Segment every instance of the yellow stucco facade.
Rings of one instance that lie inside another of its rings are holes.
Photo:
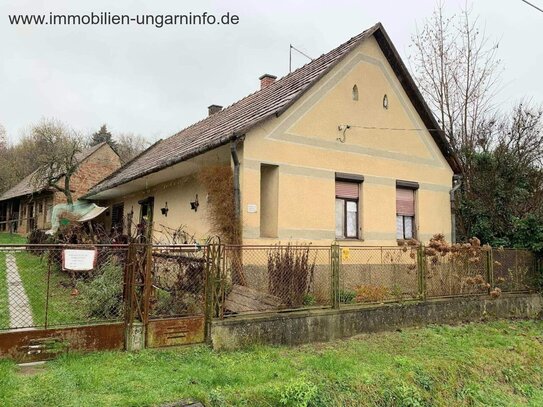
[[[370,37],[326,75],[288,110],[277,118],[271,119],[247,133],[243,148],[241,184],[242,196],[242,215],[244,243],[269,243],[277,241],[311,241],[316,244],[328,244],[335,239],[335,173],[344,173],[363,176],[364,180],[360,185],[358,238],[349,242],[358,245],[396,245],[396,180],[417,182],[419,186],[415,193],[416,220],[416,237],[425,242],[435,233],[444,233],[450,240],[451,222],[449,195],[453,172],[415,110],[376,41]],[[277,238],[270,238],[260,232],[261,164],[276,165],[279,173],[278,185]],[[353,88],[356,84],[359,99],[354,101]],[[386,94],[387,108],[382,104]]]
[[[352,245],[396,245],[396,181],[406,181],[417,184],[415,195],[415,235],[418,240],[427,241],[434,233],[443,233],[449,241],[452,233],[449,194],[452,184],[453,171],[424,124],[374,37],[370,37],[361,43],[318,81],[282,114],[267,120],[249,130],[237,148],[240,164],[240,201],[243,244],[266,244],[289,241],[328,245],[336,239],[336,184],[337,172],[360,178],[357,218],[357,238],[348,240]],[[205,192],[198,182],[196,174],[203,166],[232,163],[228,146],[224,146],[110,190],[109,204],[123,203],[125,215],[132,211],[134,223],[139,221],[140,200],[153,196],[154,200],[155,241],[167,243],[168,239],[160,230],[183,228],[189,234],[201,241],[212,234]],[[189,207],[197,193],[200,204],[197,213]],[[162,214],[160,209],[168,202],[168,216]]]
[[[198,180],[197,174],[204,166],[215,166],[228,165],[230,158],[228,148],[221,147],[152,175],[141,178],[121,189],[117,188],[117,196],[107,201],[110,209],[100,218],[108,231],[112,225],[113,206],[123,204],[123,232],[127,233],[129,229],[133,232],[141,219],[141,206],[139,202],[148,198],[153,198],[153,210],[152,214],[153,228],[153,241],[160,244],[172,244],[176,230],[182,230],[187,233],[189,243],[193,239],[204,242],[207,237],[214,235],[209,220],[209,209],[207,193]],[[184,243],[184,237],[175,236],[175,243]],[[197,198],[198,204],[196,211],[191,208],[191,202],[195,202]],[[161,208],[168,208],[167,214],[163,214]]]

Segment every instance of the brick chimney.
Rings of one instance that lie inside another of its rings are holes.
[[[208,116],[210,116],[221,111],[223,107],[218,105],[213,105],[215,104],[208,106]]]
[[[263,89],[274,83],[277,78],[276,76],[269,74],[265,74],[260,77],[259,76],[260,81],[261,89]]]

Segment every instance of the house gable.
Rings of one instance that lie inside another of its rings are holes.
[[[406,89],[405,80],[401,80],[375,36],[371,36],[358,45],[282,114],[265,121],[248,132],[243,146],[242,197],[244,241],[248,243],[261,243],[264,235],[258,212],[249,212],[247,208],[261,205],[266,192],[261,191],[263,166],[274,165],[278,167],[278,240],[309,239],[317,243],[335,239],[335,186],[336,173],[352,174],[365,178],[360,190],[359,243],[388,245],[396,243],[396,180],[414,181],[418,185],[416,226],[420,240],[427,240],[435,233],[450,234],[449,192],[454,171],[439,142],[441,134],[432,134],[438,126],[428,128],[430,119],[423,117],[413,100],[412,89]],[[353,100],[353,88],[356,84],[359,100]],[[385,94],[388,102],[387,108],[382,104]]]
[[[328,150],[341,156],[345,153],[364,155],[370,158],[379,158],[391,160],[391,165],[414,164],[436,170],[444,170],[450,174],[450,167],[430,132],[437,129],[428,130],[375,39],[372,37],[367,39],[296,103],[277,120],[267,123],[268,139],[315,148]],[[356,85],[358,92],[358,100],[353,100],[353,89]],[[385,95],[388,103],[387,108],[383,106]]]

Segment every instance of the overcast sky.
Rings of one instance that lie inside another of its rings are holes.
[[[194,1],[165,0],[149,1],[0,0],[0,122],[14,142],[25,128],[43,118],[55,117],[84,133],[92,133],[105,122],[113,133],[132,132],[153,140],[167,137],[207,115],[207,106],[211,104],[228,105],[258,89],[260,74],[271,73],[280,77],[288,73],[289,43],[313,57],[323,54],[377,22],[382,22],[403,58],[407,58],[410,37],[434,8],[435,0],[415,0],[253,1],[248,0]],[[499,56],[503,61],[503,89],[498,98],[504,106],[524,97],[531,97],[536,102],[543,102],[543,14],[519,0],[475,0],[473,8],[490,37],[500,41]],[[117,26],[17,26],[9,25],[8,14],[29,13],[81,14],[102,11],[123,14],[198,14],[205,11],[218,15],[228,12],[240,16],[238,25],[190,26],[167,26],[160,28],[139,25]],[[444,0],[447,10],[456,11],[465,1]],[[293,55],[293,64],[297,68],[307,62],[303,56]],[[530,0],[542,8],[543,0]]]

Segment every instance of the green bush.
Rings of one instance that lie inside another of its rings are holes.
[[[89,281],[78,284],[78,288],[89,317],[101,319],[113,319],[120,316],[123,304],[123,269],[116,261],[112,260],[110,262],[101,266],[99,270],[98,275]]]

